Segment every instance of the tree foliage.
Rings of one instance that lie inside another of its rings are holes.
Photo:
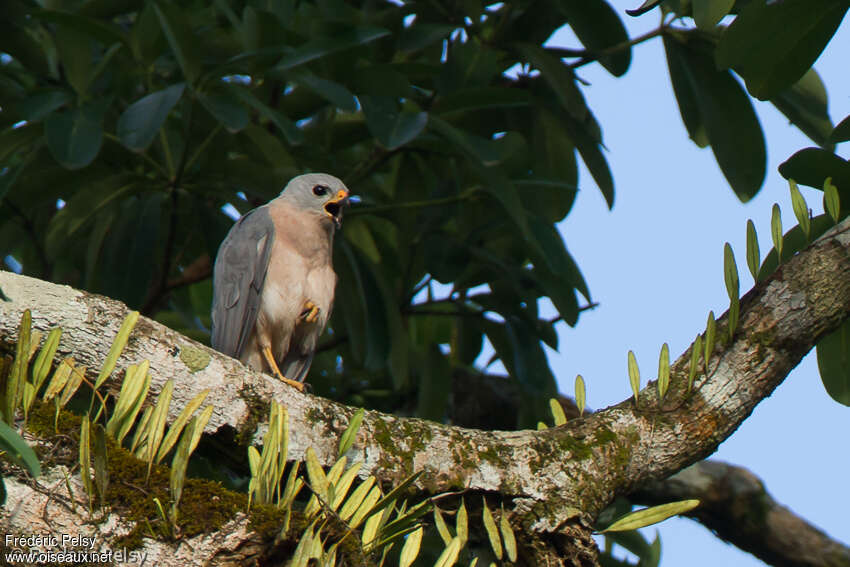
[[[648,36],[630,40],[617,12],[605,0],[481,3],[312,2],[243,0],[148,2],[7,0],[0,8],[0,164],[0,254],[29,274],[108,295],[198,339],[208,337],[211,262],[232,221],[229,206],[241,213],[274,197],[289,178],[305,171],[325,171],[339,175],[362,200],[348,212],[335,248],[335,265],[340,277],[333,318],[309,378],[317,393],[355,404],[445,419],[453,376],[483,372],[499,359],[520,393],[521,415],[501,426],[531,425],[543,416],[556,387],[543,346],[557,348],[556,324],[574,324],[592,296],[555,225],[569,213],[578,187],[577,160],[583,160],[610,207],[614,202],[614,183],[604,151],[602,131],[585,96],[578,69],[585,64],[600,64],[616,77],[628,72],[633,43],[663,38],[673,87],[688,135],[699,146],[709,145],[736,195],[745,202],[759,191],[765,176],[765,140],[750,97],[767,98],[820,147],[795,156],[784,166],[800,182],[820,186],[829,174],[843,197],[850,189],[848,165],[832,153],[832,144],[848,138],[846,122],[833,131],[826,109],[826,90],[811,66],[848,9],[844,1],[661,2],[662,24]],[[584,46],[572,50],[546,44],[548,38],[567,24]],[[560,316],[550,320],[540,312],[544,300],[551,301]],[[738,15],[729,27],[717,24],[727,12]],[[483,360],[488,341],[496,354]]]

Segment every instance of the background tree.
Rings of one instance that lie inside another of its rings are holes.
[[[682,117],[694,142],[710,145],[733,190],[744,201],[757,192],[764,178],[764,140],[747,93],[727,68],[731,65],[754,95],[769,99],[817,143],[826,147],[796,156],[783,173],[820,188],[829,175],[844,195],[843,166],[831,152],[823,86],[810,67],[837,27],[847,7],[843,2],[791,3],[769,7],[754,1],[727,32],[714,26],[735,2],[696,2],[692,10],[667,2],[662,8],[674,11],[652,35],[629,41],[616,13],[602,1],[495,5],[289,4],[143,4],[128,6],[91,2],[42,9],[23,2],[5,6],[1,152],[8,167],[2,176],[4,250],[26,273],[112,296],[202,340],[208,320],[210,259],[231,222],[221,209],[228,202],[242,212],[271,198],[289,177],[305,170],[327,170],[341,176],[363,200],[347,217],[335,260],[341,279],[335,315],[311,377],[317,393],[358,405],[464,423],[449,404],[451,390],[487,383],[495,401],[519,411],[482,411],[505,418],[485,425],[504,428],[532,424],[548,412],[544,403],[556,390],[542,344],[556,345],[555,323],[574,324],[591,295],[553,225],[568,213],[577,188],[576,158],[583,159],[611,205],[615,191],[601,150],[601,131],[585,101],[574,67],[597,62],[617,76],[628,71],[630,44],[662,36]],[[488,380],[479,358],[486,337],[507,370],[511,382]],[[587,49],[574,51],[541,47],[553,30],[568,23]],[[538,299],[548,296],[561,314],[555,322],[539,317]],[[696,29],[673,15],[695,17]],[[750,42],[783,49],[752,50]]]

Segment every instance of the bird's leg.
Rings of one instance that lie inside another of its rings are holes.
[[[304,391],[304,384],[300,382],[286,378],[280,370],[269,347],[263,347],[262,352],[267,362],[271,368],[275,377],[276,377],[285,383],[290,385],[302,392]]]
[[[317,318],[321,309],[310,300],[309,299],[305,302],[301,315],[300,313],[300,318],[305,321],[309,323],[314,322]]]

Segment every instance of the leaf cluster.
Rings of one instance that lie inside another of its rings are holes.
[[[768,99],[819,145],[816,163],[826,163],[842,197],[848,174],[829,150],[846,136],[847,124],[831,131],[824,85],[810,67],[836,29],[847,6],[837,0],[735,3],[726,1],[662,2],[663,24],[645,37],[630,39],[619,17],[606,0],[481,3],[268,2],[248,0],[113,3],[94,0],[44,7],[28,0],[8,0],[3,7],[0,77],[0,255],[25,273],[112,296],[194,338],[208,338],[212,262],[234,216],[272,199],[292,176],[307,171],[327,171],[340,176],[361,199],[349,212],[335,248],[335,266],[340,276],[335,311],[309,377],[317,392],[352,404],[446,419],[453,376],[463,372],[485,372],[498,360],[522,391],[520,415],[505,428],[538,422],[556,388],[544,347],[558,348],[556,323],[576,324],[581,309],[590,304],[590,291],[555,225],[570,212],[578,186],[578,159],[584,163],[609,206],[614,203],[614,183],[603,149],[602,129],[591,109],[578,73],[582,65],[598,63],[616,77],[628,72],[633,44],[661,36],[665,46],[673,87],[688,134],[700,146],[709,145],[735,193],[745,202],[760,189],[765,175],[765,142],[749,97]],[[562,26],[570,26],[582,48],[558,48],[546,42]],[[540,309],[551,302],[559,316],[545,317]],[[660,4],[647,1],[638,13]],[[726,27],[726,14],[738,16]]]

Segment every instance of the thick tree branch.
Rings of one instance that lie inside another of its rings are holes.
[[[685,469],[665,480],[649,483],[630,496],[631,501],[651,505],[685,499],[700,499],[701,505],[688,514],[723,539],[754,555],[766,563],[778,567],[845,567],[850,564],[850,548],[832,539],[822,531],[774,500],[757,477],[746,469],[717,461],[703,461]]]
[[[838,327],[850,311],[850,221],[846,221],[793,258],[741,299],[740,324],[733,341],[716,343],[706,374],[699,372],[691,395],[685,391],[688,352],[673,364],[671,387],[662,406],[652,383],[640,393],[637,406],[630,400],[548,431],[486,432],[446,426],[420,420],[368,412],[349,456],[364,461],[361,474],[374,474],[384,482],[396,482],[414,471],[422,471],[417,489],[430,493],[460,489],[498,493],[510,501],[524,528],[539,532],[557,532],[588,524],[616,494],[628,494],[649,481],[666,477],[712,453],[780,382],[823,335]],[[323,463],[333,462],[338,438],[354,409],[305,394],[244,368],[240,363],[200,345],[152,321],[142,317],[119,363],[119,368],[144,359],[151,360],[152,392],[158,392],[168,378],[176,382],[171,418],[201,389],[211,390],[207,401],[216,408],[206,432],[229,426],[241,430],[256,422],[257,403],[274,398],[288,405],[291,428],[290,458],[302,459],[307,448],[312,446]],[[45,330],[56,325],[65,329],[59,350],[94,369],[100,366],[127,308],[106,298],[12,274],[1,273],[0,286],[11,300],[0,307],[0,347],[11,348],[22,310],[31,308],[35,327]],[[725,316],[719,320],[718,337],[726,333]]]

